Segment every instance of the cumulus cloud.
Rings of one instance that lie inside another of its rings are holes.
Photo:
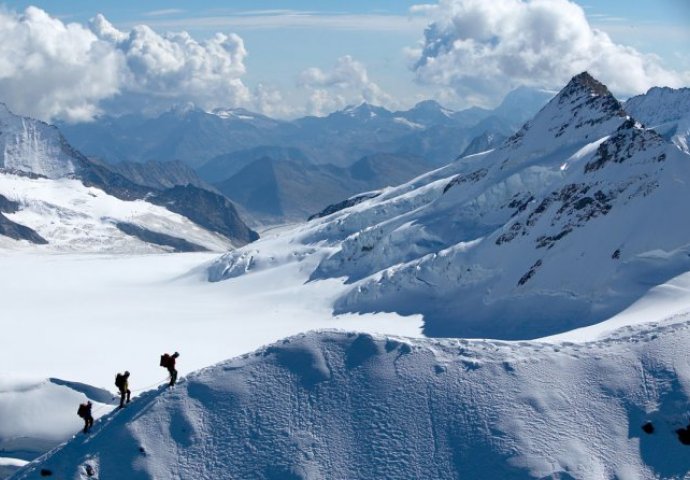
[[[120,55],[106,42],[100,41],[89,29],[77,24],[65,24],[37,8],[29,7],[22,15],[0,11],[0,98],[14,111],[44,119],[60,116],[72,120],[82,120],[90,118],[98,111],[97,105],[100,100],[117,94],[122,86],[124,62]]]
[[[91,23],[92,32],[101,40],[107,42],[121,54],[125,61],[125,87],[128,92],[148,94],[157,97],[189,101],[206,108],[221,105],[234,105],[249,101],[251,95],[240,78],[245,72],[244,60],[247,54],[242,38],[234,34],[227,35],[219,33],[207,41],[198,42],[185,32],[160,35],[147,26],[136,26],[129,33],[119,32],[102,15],[98,15]]]
[[[337,60],[336,64],[330,71],[324,71],[319,68],[313,67],[302,72],[299,78],[299,85],[311,92],[308,104],[309,113],[316,115],[322,115],[331,111],[339,109],[352,104],[358,104],[364,101],[372,104],[385,106],[393,103],[392,98],[387,94],[374,82],[370,80],[365,66],[349,55],[345,55]]]
[[[133,98],[149,107],[174,103],[191,102],[208,109],[217,106],[237,106],[251,101],[251,94],[242,81],[247,53],[241,38],[233,34],[217,34],[207,41],[197,41],[185,32],[161,35],[146,26],[138,26],[127,32],[119,31],[100,14],[88,25],[66,24],[35,7],[30,7],[22,14],[0,11],[0,99],[16,112],[47,120],[59,118],[75,121],[88,120],[98,113],[104,101],[134,105]]]
[[[431,19],[419,48],[410,51],[414,61],[413,69],[419,82],[454,88],[460,96],[471,97],[477,102],[491,104],[511,89],[522,84],[553,88],[560,87],[574,74],[587,70],[605,83],[615,92],[621,95],[640,93],[655,85],[680,86],[690,81],[690,73],[665,69],[657,56],[642,53],[630,47],[615,44],[606,33],[591,27],[582,8],[569,0],[442,0],[437,3],[414,6],[412,12],[428,15]]]
[[[271,117],[276,117],[280,118],[293,116],[296,112],[296,108],[288,104],[285,100],[280,90],[273,86],[260,83],[254,88],[253,93],[252,104],[253,109]]]

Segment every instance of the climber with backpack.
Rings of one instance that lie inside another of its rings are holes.
[[[116,375],[115,384],[119,391],[120,395],[120,402],[119,409],[124,408],[126,398],[126,403],[130,402],[131,391],[129,389],[128,380],[130,375],[130,371],[125,371],[123,375],[119,373]]]
[[[88,401],[79,405],[77,413],[79,417],[83,419],[85,423],[83,431],[86,434],[90,430],[93,425],[94,420],[92,414],[91,409],[92,411],[92,405],[91,401]]]
[[[171,387],[175,385],[177,378],[178,373],[175,368],[176,364],[176,360],[179,355],[178,351],[173,353],[175,354],[170,355],[166,353],[161,355],[160,362],[160,366],[165,368],[168,370],[170,377],[170,381],[169,386]]]

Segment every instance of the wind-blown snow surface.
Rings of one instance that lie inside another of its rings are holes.
[[[293,240],[293,244],[331,248],[310,277],[314,280],[345,277],[352,288],[335,303],[336,312],[395,311],[404,314],[423,313],[426,333],[431,336],[530,339],[564,332],[599,322],[622,311],[651,288],[690,270],[690,224],[684,221],[690,198],[690,157],[662,137],[631,119],[606,87],[585,73],[577,76],[520,131],[495,150],[472,155],[329,216],[312,222]],[[224,256],[211,270],[211,280],[231,278],[271,266],[260,242]]]
[[[20,472],[17,479],[37,478],[40,469],[50,470],[56,478],[86,478],[87,464],[98,478],[254,478],[258,479],[381,478],[525,478],[618,479],[682,478],[690,468],[689,447],[681,444],[673,430],[685,427],[690,388],[690,325],[687,321],[668,327],[623,330],[605,340],[583,344],[502,343],[497,341],[417,340],[344,333],[312,333],[288,339],[245,356],[194,373],[172,391],[162,389],[142,395],[127,409],[104,418],[90,437],[79,437]],[[644,433],[641,427],[647,421],[654,423],[654,434]]]

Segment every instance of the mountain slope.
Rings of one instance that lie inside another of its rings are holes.
[[[421,158],[409,155],[378,154],[364,157],[347,168],[338,167],[334,165],[316,165],[306,160],[295,157],[288,159],[265,157],[253,161],[231,177],[215,185],[217,189],[246,211],[253,218],[265,224],[302,221],[331,204],[341,201],[358,192],[381,188],[388,185],[401,183],[427,170],[427,166]]]
[[[237,173],[243,168],[256,161],[265,158],[269,158],[279,161],[291,162],[312,163],[303,152],[296,148],[273,146],[262,146],[244,150],[237,151],[215,157],[207,162],[198,169],[199,176],[208,182],[214,184],[220,183],[228,179]]]
[[[435,336],[527,339],[542,337],[601,322],[624,309],[650,289],[690,269],[690,230],[682,219],[690,197],[690,157],[656,133],[632,120],[606,87],[585,72],[573,78],[533,119],[495,150],[468,156],[397,187],[382,189],[376,196],[356,197],[305,227],[301,232],[295,232],[293,242],[319,248],[320,263],[310,276],[314,280],[345,278],[352,288],[335,302],[335,313],[392,311],[402,314],[424,314],[425,334]],[[211,271],[212,281],[236,274],[245,260],[242,251],[224,256]],[[266,264],[253,254],[253,265]]]
[[[200,188],[213,191],[213,189],[210,185],[202,180],[193,169],[186,164],[180,161],[158,162],[150,161],[145,163],[133,162],[121,162],[114,164],[109,164],[105,165],[110,170],[128,179],[134,183],[159,190],[163,190],[177,186],[182,186],[190,184]]]
[[[70,146],[55,127],[34,120],[13,115],[4,106],[0,106],[0,193],[4,207],[0,206],[0,234],[19,241],[25,240],[34,244],[49,244],[47,249],[64,248],[71,250],[82,247],[90,251],[154,251],[172,249],[176,251],[223,250],[255,240],[258,236],[243,223],[232,204],[220,194],[188,185],[171,188],[155,188],[136,183],[113,171],[109,166],[91,161]],[[160,177],[159,181],[164,186],[166,181]]]
[[[646,330],[623,330],[604,340],[585,344],[506,343],[493,341],[440,340],[414,340],[345,333],[312,333],[284,340],[256,352],[191,374],[171,392],[164,389],[144,394],[123,411],[104,417],[90,436],[79,436],[59,450],[48,454],[18,473],[16,479],[35,478],[42,469],[59,478],[87,478],[87,468],[98,478],[255,478],[259,479],[374,478],[566,478],[570,479],[659,478],[682,478],[690,468],[690,460],[674,429],[685,428],[690,372],[686,361],[679,361],[678,353],[690,339],[687,317],[678,323]],[[641,427],[650,421],[655,433],[647,435]]]
[[[579,77],[503,147],[476,160],[483,179],[464,185],[467,176],[459,176],[447,183],[442,194],[420,212],[383,223],[345,241],[342,252],[323,262],[317,274],[345,269],[355,279],[371,275],[338,304],[337,311],[393,309],[401,313],[424,312],[427,334],[512,338],[533,338],[600,321],[623,309],[647,289],[650,281],[659,284],[690,268],[682,252],[688,249],[690,232],[676,223],[690,192],[681,179],[690,178],[688,158],[653,132],[625,120],[617,102],[589,78]],[[416,251],[392,240],[401,237],[403,226],[408,242],[418,246]],[[373,245],[371,252],[351,254],[362,245]],[[382,261],[379,251],[386,251],[388,259]],[[417,223],[412,227],[405,226],[414,217]]]
[[[6,218],[18,225],[29,229],[46,242],[36,241],[26,236],[18,238],[40,245],[41,249],[47,251],[98,252],[121,253],[200,250],[224,251],[232,247],[232,243],[228,238],[201,227],[184,216],[173,212],[166,208],[144,200],[122,200],[94,187],[87,187],[77,179],[60,179],[32,178],[25,176],[0,172],[0,191],[18,205],[16,212],[4,214]],[[16,242],[12,247],[21,249],[29,247],[24,242]],[[164,235],[157,239],[154,234]]]

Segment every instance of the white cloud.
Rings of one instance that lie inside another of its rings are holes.
[[[252,108],[257,111],[262,113],[270,117],[279,118],[285,118],[294,116],[297,110],[286,102],[280,90],[273,86],[260,83],[253,90]]]
[[[143,15],[147,17],[159,17],[173,15],[177,15],[185,13],[185,10],[181,9],[173,8],[168,9],[163,9],[146,12]]]
[[[147,94],[165,99],[175,99],[181,101],[189,101],[206,108],[222,105],[236,105],[250,101],[250,94],[240,78],[245,72],[244,60],[247,54],[242,38],[234,34],[217,34],[208,41],[198,42],[185,32],[160,35],[147,26],[137,26],[127,33],[119,32],[100,14],[91,23],[92,32],[100,39],[109,42],[124,57],[126,66],[126,91],[138,94]]]
[[[417,6],[412,12],[429,16],[431,20],[420,48],[410,51],[415,62],[413,68],[419,82],[452,87],[463,97],[471,96],[483,103],[491,104],[511,89],[521,84],[554,88],[560,87],[574,74],[587,70],[621,95],[640,93],[655,85],[682,86],[690,81],[690,73],[665,69],[658,57],[642,53],[630,47],[615,44],[606,33],[591,27],[582,8],[569,0],[491,0],[440,0],[438,4]]]
[[[201,16],[190,16],[183,18],[147,19],[147,23],[158,28],[175,29],[184,28],[195,29],[240,28],[245,30],[250,29],[262,30],[267,29],[284,29],[288,28],[305,29],[359,31],[394,32],[417,32],[425,26],[424,19],[405,15],[381,14],[336,14],[314,11],[286,10],[270,10],[240,11],[230,12],[220,9],[211,15]]]
[[[377,105],[390,106],[393,102],[392,98],[381,89],[377,84],[370,80],[365,66],[360,62],[354,59],[349,54],[337,59],[336,65],[328,72],[315,67],[310,68],[302,72],[299,78],[299,84],[311,92],[309,100],[308,109],[310,114],[321,115],[354,104],[365,102]]]
[[[0,100],[5,102],[14,111],[44,119],[48,119],[59,116],[71,120],[82,120],[90,118],[98,111],[98,101],[119,93],[122,83],[123,58],[106,42],[100,41],[92,32],[78,24],[65,24],[37,8],[30,7],[21,15],[0,11]]]
[[[59,118],[75,121],[88,120],[98,113],[104,101],[125,105],[133,103],[127,97],[140,99],[149,108],[173,103],[192,102],[205,108],[246,104],[251,101],[251,94],[242,81],[247,53],[241,38],[233,34],[218,34],[206,41],[197,41],[185,32],[161,35],[146,26],[137,26],[126,32],[118,30],[100,15],[91,21],[89,28],[75,23],[66,24],[35,7],[30,7],[22,14],[0,11],[0,98],[15,112],[47,120]]]

